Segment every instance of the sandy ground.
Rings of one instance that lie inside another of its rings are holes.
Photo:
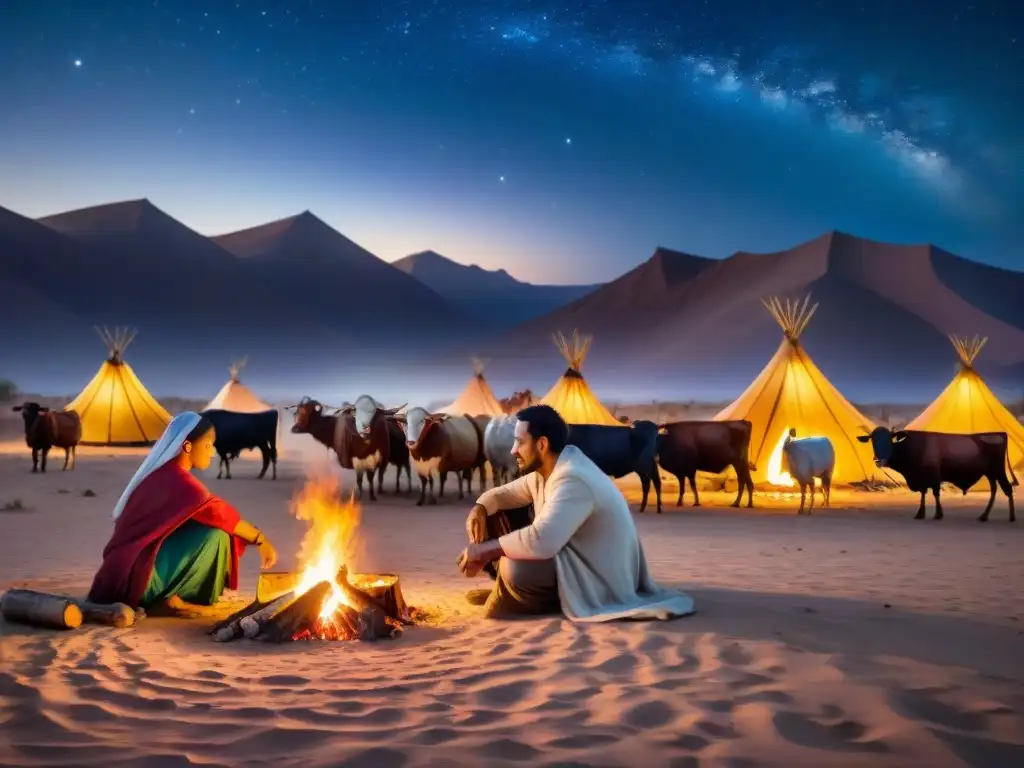
[[[578,626],[558,619],[488,622],[461,599],[464,589],[486,583],[466,580],[455,571],[467,507],[450,496],[437,507],[415,508],[412,498],[388,496],[364,507],[357,570],[400,572],[408,602],[433,608],[443,617],[440,626],[412,628],[400,639],[375,643],[214,644],[201,623],[148,618],[129,630],[88,627],[62,634],[0,623],[0,766],[238,765],[371,767],[464,765],[601,766],[1024,766],[1024,528],[1006,523],[1005,501],[1000,499],[987,526],[975,522],[983,497],[948,498],[944,522],[911,520],[916,501],[903,494],[836,494],[832,510],[800,519],[791,513],[792,499],[754,497],[769,508],[749,512],[722,508],[732,497],[707,492],[703,509],[674,509],[675,487],[666,487],[666,514],[636,517],[655,578],[695,596],[698,614],[673,622]],[[110,509],[141,456],[83,448],[75,472],[31,475],[25,450],[11,445],[0,452],[0,589],[17,585],[83,595],[110,530]],[[281,553],[280,568],[292,567],[304,528],[286,509],[304,474],[292,450],[276,481],[256,481],[253,461],[238,462],[236,480],[207,482],[266,532]],[[252,554],[244,558],[241,601],[252,596],[258,565]]]

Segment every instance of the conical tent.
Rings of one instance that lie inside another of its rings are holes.
[[[246,386],[240,382],[239,375],[241,370],[247,362],[247,357],[235,362],[229,367],[230,377],[212,400],[202,410],[217,409],[245,413],[260,412],[274,409],[273,407],[263,402]]]
[[[571,341],[560,332],[553,335],[553,340],[568,364],[567,370],[541,400],[542,404],[550,405],[558,411],[568,424],[590,424],[624,426],[615,416],[606,409],[594,395],[582,375],[581,369],[593,337],[581,337],[578,330],[574,330]]]
[[[798,437],[828,437],[835,451],[834,483],[850,483],[873,479],[892,482],[875,467],[871,447],[857,441],[856,437],[872,430],[875,425],[840,394],[812,361],[800,344],[800,339],[818,305],[808,308],[810,295],[801,302],[772,298],[762,301],[783,330],[784,335],[777,352],[751,385],[730,405],[715,416],[715,420],[749,420],[752,424],[749,459],[757,468],[751,472],[755,484],[794,486],[795,482],[782,468],[782,445],[791,428],[795,429]]]
[[[483,373],[486,361],[479,358],[473,358],[474,374],[462,392],[453,403],[444,408],[437,409],[441,412],[454,415],[461,415],[474,416],[483,415],[497,417],[503,416],[504,412],[499,401],[495,397]]]
[[[1024,426],[997,398],[974,368],[974,363],[988,339],[976,337],[970,340],[949,336],[960,360],[960,370],[939,396],[918,416],[906,425],[906,429],[955,433],[1006,432],[1009,438],[1008,457],[1011,468],[1024,470]],[[988,488],[988,482],[984,480],[978,485]]]
[[[65,409],[77,411],[82,419],[82,444],[104,446],[151,446],[161,436],[172,416],[153,398],[131,368],[123,359],[124,352],[135,336],[135,332],[124,329],[115,329],[113,333],[97,328],[97,332],[108,347],[109,355],[93,378],[82,391]]]

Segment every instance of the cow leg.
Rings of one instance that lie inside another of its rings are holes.
[[[357,470],[356,473],[357,495],[357,499],[361,499],[363,491],[363,478],[364,474],[363,470]]]
[[[225,457],[224,461],[225,465],[225,479],[232,479],[231,474],[230,459]]]
[[[1013,487],[1005,472],[998,480],[1000,488],[1008,500],[1009,516],[1009,522],[1015,522],[1015,514],[1013,492]]]
[[[662,488],[661,477],[657,466],[655,465],[653,474],[651,479],[655,489],[657,514],[662,514]]]
[[[650,493],[651,479],[645,473],[637,472],[641,482],[642,496],[639,512],[642,513],[645,511],[648,501],[649,491]]]
[[[458,499],[463,501],[464,497],[464,492],[463,483],[467,480],[465,471],[461,472],[456,472],[457,483],[458,489]]]
[[[830,499],[831,481],[832,477],[830,471],[822,476],[822,484],[824,499],[824,508],[830,508]]]
[[[378,466],[377,470],[377,474],[378,482],[377,492],[383,494],[383,489],[384,475],[387,467],[387,463],[385,462]]]
[[[814,478],[812,478],[809,486],[810,490],[810,503],[807,512],[808,515],[810,515],[814,505],[816,485]]]
[[[982,514],[978,519],[981,522],[987,522],[992,506],[993,506],[996,493],[997,482],[994,476],[989,476],[990,488],[990,498]]]
[[[940,498],[940,484],[936,484],[932,489],[936,507],[933,519],[938,520],[943,519],[943,513]]]
[[[370,500],[374,502],[377,501],[377,498],[374,486],[375,475],[379,468],[378,466],[368,471],[367,475]]]
[[[921,497],[919,509],[914,518],[916,520],[920,520],[925,518],[926,511],[925,506],[925,502],[927,491],[927,487],[920,492]]]
[[[434,476],[432,472],[429,476],[430,494],[428,503],[435,506],[438,502],[438,498],[434,494]],[[445,475],[438,473],[439,482],[439,486],[443,487]]]
[[[678,492],[676,507],[683,507],[683,499],[685,488],[685,477],[681,477],[678,475],[674,475],[677,480],[679,485]]]
[[[77,445],[72,445],[70,451],[71,449],[71,455],[72,459],[71,464],[71,469],[74,470],[76,466],[77,460]]]
[[[270,465],[270,452],[267,446],[260,446],[260,449],[262,461],[262,466],[257,479],[263,479]]]
[[[444,487],[446,483],[448,472],[438,472],[439,480],[439,490],[437,496],[439,498],[443,498],[444,492]],[[433,476],[431,474],[431,479]]]
[[[65,459],[62,471],[67,471],[70,458],[70,448],[65,446]]]
[[[47,461],[49,448],[44,448],[41,453],[41,470],[44,474],[46,471]]]
[[[419,498],[416,502],[416,506],[423,506],[425,502],[426,498],[427,478],[421,475],[419,477],[421,485],[421,493]]]
[[[800,488],[801,492],[800,505],[798,511],[798,516],[803,514],[806,497],[806,487],[802,482]]]
[[[694,500],[693,507],[700,507],[701,505],[696,480],[696,471],[694,471],[688,478],[690,485],[692,491],[694,496]]]

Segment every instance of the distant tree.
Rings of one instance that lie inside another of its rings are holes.
[[[6,379],[0,379],[0,402],[8,402],[14,399],[18,392],[17,386],[15,385],[13,381]]]

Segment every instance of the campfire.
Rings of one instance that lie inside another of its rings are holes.
[[[340,488],[336,478],[329,476],[309,480],[292,501],[291,513],[309,526],[299,552],[300,569],[294,573],[261,573],[256,601],[215,625],[210,631],[215,641],[223,642],[246,638],[278,643],[299,640],[371,640],[397,636],[404,626],[411,624],[410,610],[403,601],[398,575],[349,573],[348,564],[353,558],[360,513],[359,505],[352,499],[340,501]]]

